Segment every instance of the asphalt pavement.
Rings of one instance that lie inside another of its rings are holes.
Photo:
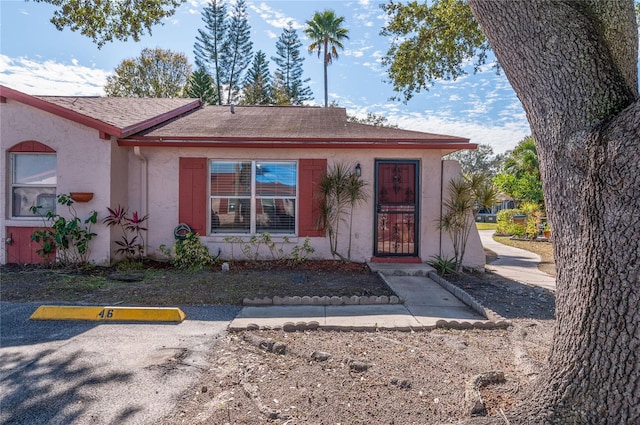
[[[196,383],[202,372],[208,370],[212,349],[217,339],[226,332],[227,326],[240,309],[236,306],[182,307],[188,318],[180,324],[136,323],[108,323],[77,321],[30,321],[29,317],[40,304],[30,303],[17,304],[2,302],[0,306],[0,423],[7,425],[130,424],[151,424],[171,411],[177,398],[183,391]]]

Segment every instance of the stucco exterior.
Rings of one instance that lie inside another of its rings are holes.
[[[57,195],[75,192],[93,192],[92,201],[73,205],[82,219],[97,210],[99,222],[91,229],[98,235],[92,240],[90,261],[98,265],[109,265],[117,260],[115,242],[122,236],[118,228],[109,228],[102,223],[109,207],[122,206],[149,217],[145,234],[146,256],[162,258],[161,246],[172,246],[175,242],[173,230],[180,223],[180,158],[199,158],[203,160],[285,160],[324,159],[329,168],[338,163],[353,165],[360,164],[362,180],[366,182],[367,201],[355,207],[351,233],[351,260],[359,262],[370,261],[373,255],[376,208],[374,201],[376,160],[405,160],[418,161],[419,177],[418,218],[419,222],[417,260],[426,262],[436,255],[451,257],[453,253],[451,243],[447,235],[437,228],[447,181],[460,173],[457,161],[442,161],[442,157],[453,150],[446,147],[405,148],[387,143],[381,147],[365,141],[352,147],[334,146],[321,147],[317,137],[309,148],[302,143],[290,146],[272,143],[268,146],[243,148],[239,143],[216,146],[200,139],[196,143],[182,140],[175,143],[138,143],[135,135],[131,140],[122,128],[102,127],[101,123],[79,122],[73,114],[67,116],[57,110],[52,113],[8,96],[1,96],[0,106],[0,172],[4,182],[0,188],[3,201],[0,206],[2,248],[0,252],[0,263],[13,262],[7,255],[6,242],[11,239],[6,229],[42,226],[42,221],[37,218],[12,218],[10,208],[11,174],[8,150],[23,141],[36,141],[54,150],[56,154]],[[242,253],[224,240],[229,235],[204,233],[200,238],[213,254],[221,253],[222,258],[242,258]],[[475,269],[484,268],[484,253],[475,226],[467,247],[464,264]],[[328,238],[324,236],[310,237],[314,251],[312,258],[332,258]],[[340,252],[345,253],[348,242],[348,223],[341,223],[339,243]],[[305,237],[290,235],[287,250],[304,242]],[[367,130],[361,125],[354,129],[361,134]],[[269,259],[269,253],[263,249],[261,258]],[[394,135],[393,130],[384,130],[389,134]],[[67,214],[61,207],[58,213]],[[283,240],[274,235],[274,240]]]
[[[8,150],[19,143],[26,141],[36,141],[45,145],[56,151],[57,194],[66,194],[73,192],[93,192],[93,198],[90,202],[73,204],[78,216],[83,219],[89,216],[92,210],[98,211],[100,217],[104,217],[107,205],[111,205],[113,196],[111,178],[126,171],[126,164],[113,164],[112,149],[120,150],[113,141],[101,140],[96,130],[56,116],[9,99],[6,103],[0,105],[1,124],[0,129],[0,162],[2,179],[0,213],[2,220],[0,227],[0,236],[3,242],[0,251],[0,261],[3,265],[12,259],[7,259],[6,241],[9,235],[6,234],[8,227],[37,227],[43,224],[41,218],[11,218],[10,209],[10,198],[7,194],[10,189],[9,165],[10,160]],[[109,265],[111,257],[110,231],[100,223],[91,228],[97,235],[91,243],[91,261],[99,265]],[[57,212],[69,219],[71,215],[65,208],[58,205]]]

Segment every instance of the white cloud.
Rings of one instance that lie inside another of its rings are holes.
[[[294,18],[290,17],[279,11],[274,9],[265,3],[263,2],[258,5],[254,3],[247,3],[248,7],[252,10],[269,25],[279,29],[286,28],[291,21],[292,27],[297,30],[304,28],[304,25],[297,22]]]
[[[491,146],[495,153],[502,153],[512,148],[525,136],[530,134],[530,129],[527,121],[514,121],[500,125],[490,122],[477,122],[459,117],[449,116],[444,117],[439,114],[435,114],[429,111],[422,113],[412,113],[406,114],[401,112],[388,116],[390,122],[395,122],[402,128],[419,131],[469,138],[472,143],[487,144]]]
[[[73,59],[71,64],[58,63],[52,60],[42,61],[37,61],[22,57],[12,58],[5,55],[0,55],[0,84],[4,85],[23,92],[34,95],[50,95],[81,96],[104,95],[103,87],[107,77],[111,72],[79,65],[77,60]]]

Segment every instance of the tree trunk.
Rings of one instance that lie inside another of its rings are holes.
[[[505,73],[524,106],[537,146],[548,214],[554,230],[554,251],[557,267],[556,325],[553,345],[547,368],[532,390],[531,397],[515,411],[510,423],[589,424],[640,424],[640,103],[638,99],[638,37],[632,1],[525,1],[469,0],[473,12],[488,38]]]
[[[324,58],[323,62],[324,68],[324,107],[328,107],[328,76],[327,76],[329,61],[330,63],[330,55],[329,50],[328,41],[325,37],[324,44]]]

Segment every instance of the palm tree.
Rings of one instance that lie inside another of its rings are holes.
[[[332,10],[326,10],[322,12],[316,12],[311,20],[306,22],[307,27],[304,31],[306,35],[310,38],[311,42],[308,48],[309,53],[317,52],[319,58],[324,53],[324,91],[325,107],[328,107],[328,97],[327,68],[334,58],[338,59],[338,53],[337,49],[343,49],[342,40],[349,39],[347,30],[341,26],[344,21],[344,17],[337,17]]]

